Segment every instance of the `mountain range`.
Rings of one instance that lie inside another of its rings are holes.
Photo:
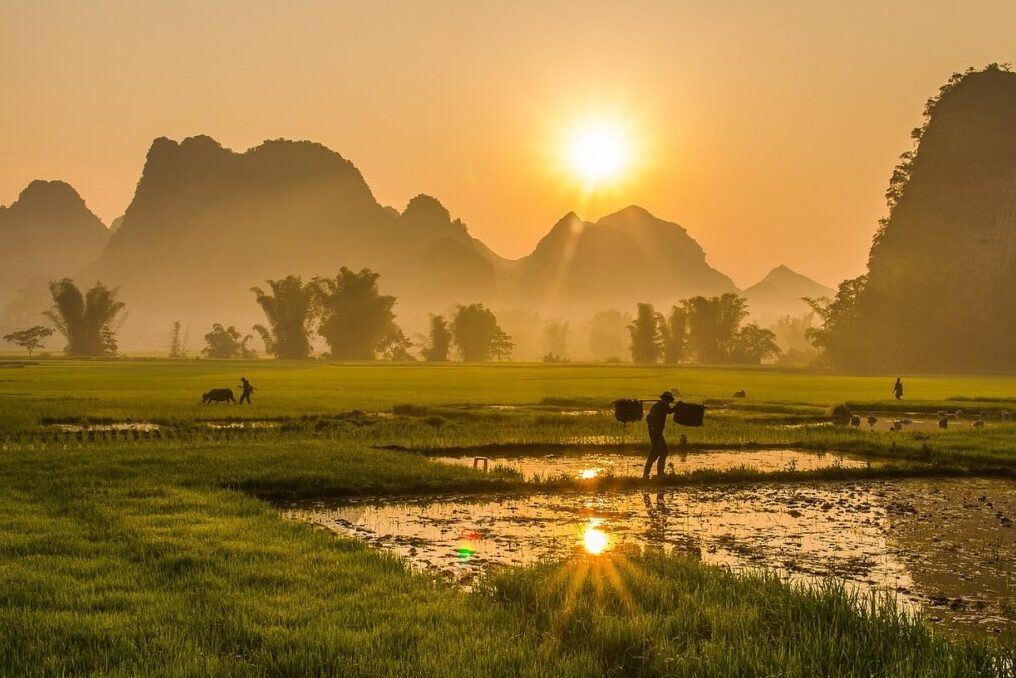
[[[0,237],[11,254],[0,283],[0,304],[20,287],[69,275],[84,284],[99,280],[118,288],[131,313],[123,331],[137,347],[162,346],[167,327],[176,318],[201,331],[215,322],[248,326],[261,316],[249,288],[286,275],[334,275],[340,266],[378,270],[382,291],[398,296],[400,312],[438,312],[453,304],[480,301],[496,306],[558,313],[611,307],[627,309],[644,300],[666,306],[694,294],[714,295],[738,290],[730,278],[708,265],[705,252],[681,225],[659,219],[636,205],[589,223],[571,212],[558,221],[528,256],[512,261],[500,257],[478,239],[435,198],[421,194],[400,211],[378,203],[357,167],[340,155],[316,142],[273,140],[242,153],[231,151],[205,135],[177,141],[159,137],[151,145],[136,192],[125,213],[108,230],[70,186],[61,182],[33,182],[9,208],[0,208]],[[757,312],[800,307],[801,290],[814,295],[822,286],[781,267],[756,286]]]

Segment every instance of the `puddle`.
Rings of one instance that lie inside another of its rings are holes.
[[[923,412],[873,412],[855,413],[856,419],[850,425],[861,430],[888,431],[920,431],[924,432],[938,430],[966,430],[997,426],[1009,422],[1012,416],[1007,412],[966,412],[962,410],[943,411],[937,413]],[[839,422],[840,426],[845,422]],[[939,422],[944,420],[944,424]]]
[[[128,431],[149,432],[160,431],[161,427],[156,424],[148,422],[121,422],[123,423],[82,425],[76,424],[60,424],[55,426],[56,430],[67,433],[90,432],[121,432]]]
[[[206,422],[206,426],[210,429],[217,430],[252,430],[256,429],[261,430],[279,428],[279,422],[254,420],[255,421],[232,421]]]
[[[992,634],[1016,631],[1016,528],[1016,486],[1010,481],[981,479],[877,481],[715,488],[684,488],[651,493],[582,494],[543,494],[526,497],[492,497],[308,507],[287,510],[288,517],[311,521],[343,535],[358,537],[407,557],[413,566],[443,572],[467,586],[486,566],[530,564],[542,559],[628,548],[665,548],[735,571],[763,567],[773,569],[794,582],[812,583],[830,577],[841,579],[854,591],[895,593],[903,604],[952,629]]]
[[[839,453],[819,453],[796,450],[751,450],[747,451],[696,451],[683,454],[672,453],[668,458],[668,470],[677,473],[689,473],[702,470],[724,471],[742,467],[764,472],[796,470],[807,471],[833,467],[850,468],[863,468],[869,466],[866,459]],[[646,454],[622,454],[590,453],[571,455],[514,456],[487,456],[487,469],[492,470],[499,467],[509,468],[521,474],[526,479],[567,477],[588,479],[606,475],[621,476],[642,476]],[[434,461],[484,469],[483,457],[471,456],[461,457],[433,457]]]

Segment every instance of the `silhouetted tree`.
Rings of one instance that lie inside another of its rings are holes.
[[[806,334],[814,346],[823,352],[823,360],[831,364],[843,367],[855,367],[866,363],[865,333],[860,326],[858,307],[859,298],[865,288],[867,277],[863,275],[856,278],[847,280],[841,283],[833,300],[804,298],[821,321],[821,325],[807,330]]]
[[[775,334],[771,331],[760,327],[753,323],[739,329],[733,342],[730,357],[731,361],[738,363],[759,364],[766,358],[778,356],[781,352],[775,340]]]
[[[412,342],[404,333],[401,328],[393,324],[391,331],[387,336],[383,338],[380,344],[379,353],[382,359],[397,362],[408,362],[415,361],[416,357],[411,352]]]
[[[271,289],[270,295],[258,287],[251,288],[268,321],[268,328],[261,324],[253,326],[264,341],[266,350],[279,358],[294,359],[307,358],[310,353],[309,330],[315,316],[316,286],[310,283],[304,284],[299,276],[290,276],[283,279],[266,281]]]
[[[115,332],[111,326],[126,306],[115,299],[116,290],[110,290],[99,281],[83,295],[73,281],[66,278],[50,284],[50,290],[54,303],[53,309],[44,313],[66,338],[68,343],[65,350],[68,355],[97,357],[115,355],[116,351]]]
[[[499,362],[512,359],[511,358],[514,347],[511,336],[504,332],[502,329],[498,328],[496,333],[491,343],[490,354],[490,358]]]
[[[181,322],[178,320],[173,323],[171,331],[171,340],[169,352],[169,358],[179,358],[183,357],[183,352],[181,340]]]
[[[619,359],[625,351],[625,336],[630,317],[616,310],[607,310],[596,313],[590,321],[590,349],[593,357],[599,360],[612,359]]]
[[[693,351],[699,363],[712,364],[727,362],[731,354],[735,337],[742,321],[747,317],[746,300],[733,293],[726,293],[720,296],[708,298],[698,296],[682,301],[682,307],[687,312],[688,335],[688,347]]]
[[[659,361],[662,350],[659,317],[652,304],[646,303],[638,303],[637,308],[636,318],[628,327],[631,339],[630,349],[633,361],[639,364],[653,364]]]
[[[201,353],[209,358],[218,359],[248,359],[256,357],[256,353],[247,347],[247,342],[251,339],[252,335],[241,336],[240,332],[233,326],[226,328],[216,322],[210,332],[204,335],[206,346]]]
[[[805,300],[822,322],[821,326],[809,328],[806,332],[814,347],[823,353],[823,359],[830,364],[845,367],[859,367],[867,364],[867,332],[861,323],[858,304],[868,282],[868,275],[861,275],[856,278],[840,283],[836,291],[836,299],[814,299],[806,298]]]
[[[457,347],[462,359],[469,362],[491,360],[495,348],[495,341],[499,342],[498,351],[503,350],[506,337],[499,326],[495,314],[481,304],[475,303],[467,306],[460,306],[452,322],[452,332]]]
[[[441,362],[449,360],[449,356],[452,340],[452,335],[447,322],[442,315],[432,315],[430,319],[431,326],[428,341],[428,345],[422,350],[422,356],[426,361],[433,362]]]
[[[377,283],[379,275],[366,268],[356,273],[343,266],[335,278],[318,278],[314,281],[317,291],[322,318],[318,333],[329,343],[331,358],[343,360],[374,360],[378,354],[387,351],[393,343],[408,342],[395,324],[393,308],[396,301],[395,296],[381,296]]]
[[[663,361],[668,364],[678,364],[685,359],[687,339],[687,310],[673,305],[670,315],[665,318],[660,318],[660,327]]]
[[[55,330],[39,325],[29,328],[11,333],[4,336],[4,341],[15,344],[27,350],[30,358],[35,349],[43,347],[41,342],[53,334]]]

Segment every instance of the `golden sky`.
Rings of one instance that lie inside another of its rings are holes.
[[[400,208],[421,191],[436,196],[480,238],[505,257],[521,257],[569,209],[591,220],[630,204],[640,204],[658,216],[683,224],[705,249],[710,263],[746,287],[781,262],[828,285],[862,272],[892,167],[920,120],[924,102],[956,70],[1015,60],[1016,3],[973,1],[738,2],[378,2],[218,0],[197,2],[0,0],[0,204],[9,204],[32,178],[66,179],[107,223],[127,208],[152,138],[207,134],[238,151],[278,137],[317,140],[355,162],[380,202]],[[618,183],[590,194],[560,169],[561,136],[577,121],[588,117],[619,119],[637,141],[637,166]]]

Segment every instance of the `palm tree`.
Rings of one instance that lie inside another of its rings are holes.
[[[299,276],[291,276],[278,280],[267,280],[272,294],[267,293],[258,287],[251,288],[267,319],[269,327],[258,324],[253,327],[261,336],[265,343],[266,351],[274,354],[279,358],[300,359],[308,357],[311,349],[309,339],[310,326],[315,316],[315,287],[311,284],[304,284]]]
[[[66,278],[49,284],[54,304],[53,309],[44,313],[67,339],[66,354],[76,356],[100,356],[115,355],[116,345],[112,324],[125,307],[125,303],[115,300],[116,290],[107,288],[99,281],[83,295],[71,279]]]

